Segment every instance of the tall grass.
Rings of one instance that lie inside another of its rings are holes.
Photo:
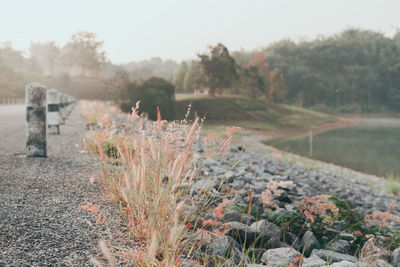
[[[198,119],[191,124],[185,123],[167,123],[161,119],[160,112],[156,122],[151,122],[138,115],[136,107],[129,119],[132,126],[128,133],[113,133],[108,123],[102,123],[106,126],[102,132],[92,132],[88,138],[89,142],[89,148],[99,156],[100,162],[99,176],[111,199],[118,204],[127,230],[124,234],[126,239],[132,243],[131,250],[120,250],[117,254],[125,260],[141,266],[176,266],[181,264],[185,241],[192,222],[188,219],[194,217],[187,213],[187,207],[194,200],[190,198],[190,189],[197,171],[195,164],[195,152],[193,145],[199,137],[200,130]],[[90,105],[86,110],[91,110],[95,105],[98,110],[97,103]],[[87,115],[91,118],[99,116]]]

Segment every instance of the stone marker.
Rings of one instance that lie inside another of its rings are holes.
[[[27,155],[29,157],[47,157],[46,136],[46,87],[36,82],[30,84],[25,87],[26,91],[25,102],[26,100],[26,111],[27,133],[27,139],[26,143]]]
[[[48,133],[51,134],[55,134],[59,135],[60,133],[60,124],[59,126],[60,111],[59,107],[60,101],[60,95],[58,91],[54,89],[52,89],[47,91],[47,115]]]

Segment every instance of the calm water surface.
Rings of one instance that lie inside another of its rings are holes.
[[[359,171],[382,176],[386,176],[391,175],[400,176],[400,118],[350,118],[359,122],[359,124],[350,127],[313,134],[312,158],[351,168]],[[282,150],[309,157],[310,153],[310,140],[309,135],[291,138],[271,141],[269,144]]]

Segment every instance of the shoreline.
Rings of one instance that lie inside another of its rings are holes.
[[[382,176],[366,173],[344,166],[342,166],[332,163],[310,158],[281,150],[265,143],[265,141],[269,141],[281,138],[293,137],[298,135],[307,134],[308,130],[286,131],[275,132],[247,131],[251,134],[241,136],[238,140],[231,142],[235,145],[242,145],[249,150],[249,152],[269,153],[273,158],[286,161],[286,162],[303,168],[329,172],[338,174],[339,173],[344,176],[350,177],[358,183],[370,186],[372,188],[383,190],[391,194],[389,191],[388,181]],[[311,128],[311,130],[321,132],[357,125],[360,122],[345,118],[339,117],[337,121],[316,126]]]
[[[354,120],[342,117],[338,117],[336,121],[314,126],[308,129],[291,130],[275,131],[263,131],[249,130],[247,129],[245,130],[251,133],[255,133],[258,135],[264,135],[265,137],[264,141],[271,141],[275,139],[280,139],[282,138],[298,136],[306,134],[310,131],[321,132],[342,128],[353,126],[358,124],[359,122]]]

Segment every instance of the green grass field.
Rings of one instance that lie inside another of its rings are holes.
[[[192,118],[196,114],[201,117],[206,117],[205,128],[216,128],[230,126],[239,126],[245,129],[250,130],[273,132],[286,131],[306,130],[312,127],[319,125],[336,121],[335,117],[301,108],[283,104],[276,104],[261,100],[254,100],[239,96],[226,96],[210,97],[206,96],[204,97],[188,98],[177,101],[176,113],[182,120],[189,104],[193,105],[191,114]]]

